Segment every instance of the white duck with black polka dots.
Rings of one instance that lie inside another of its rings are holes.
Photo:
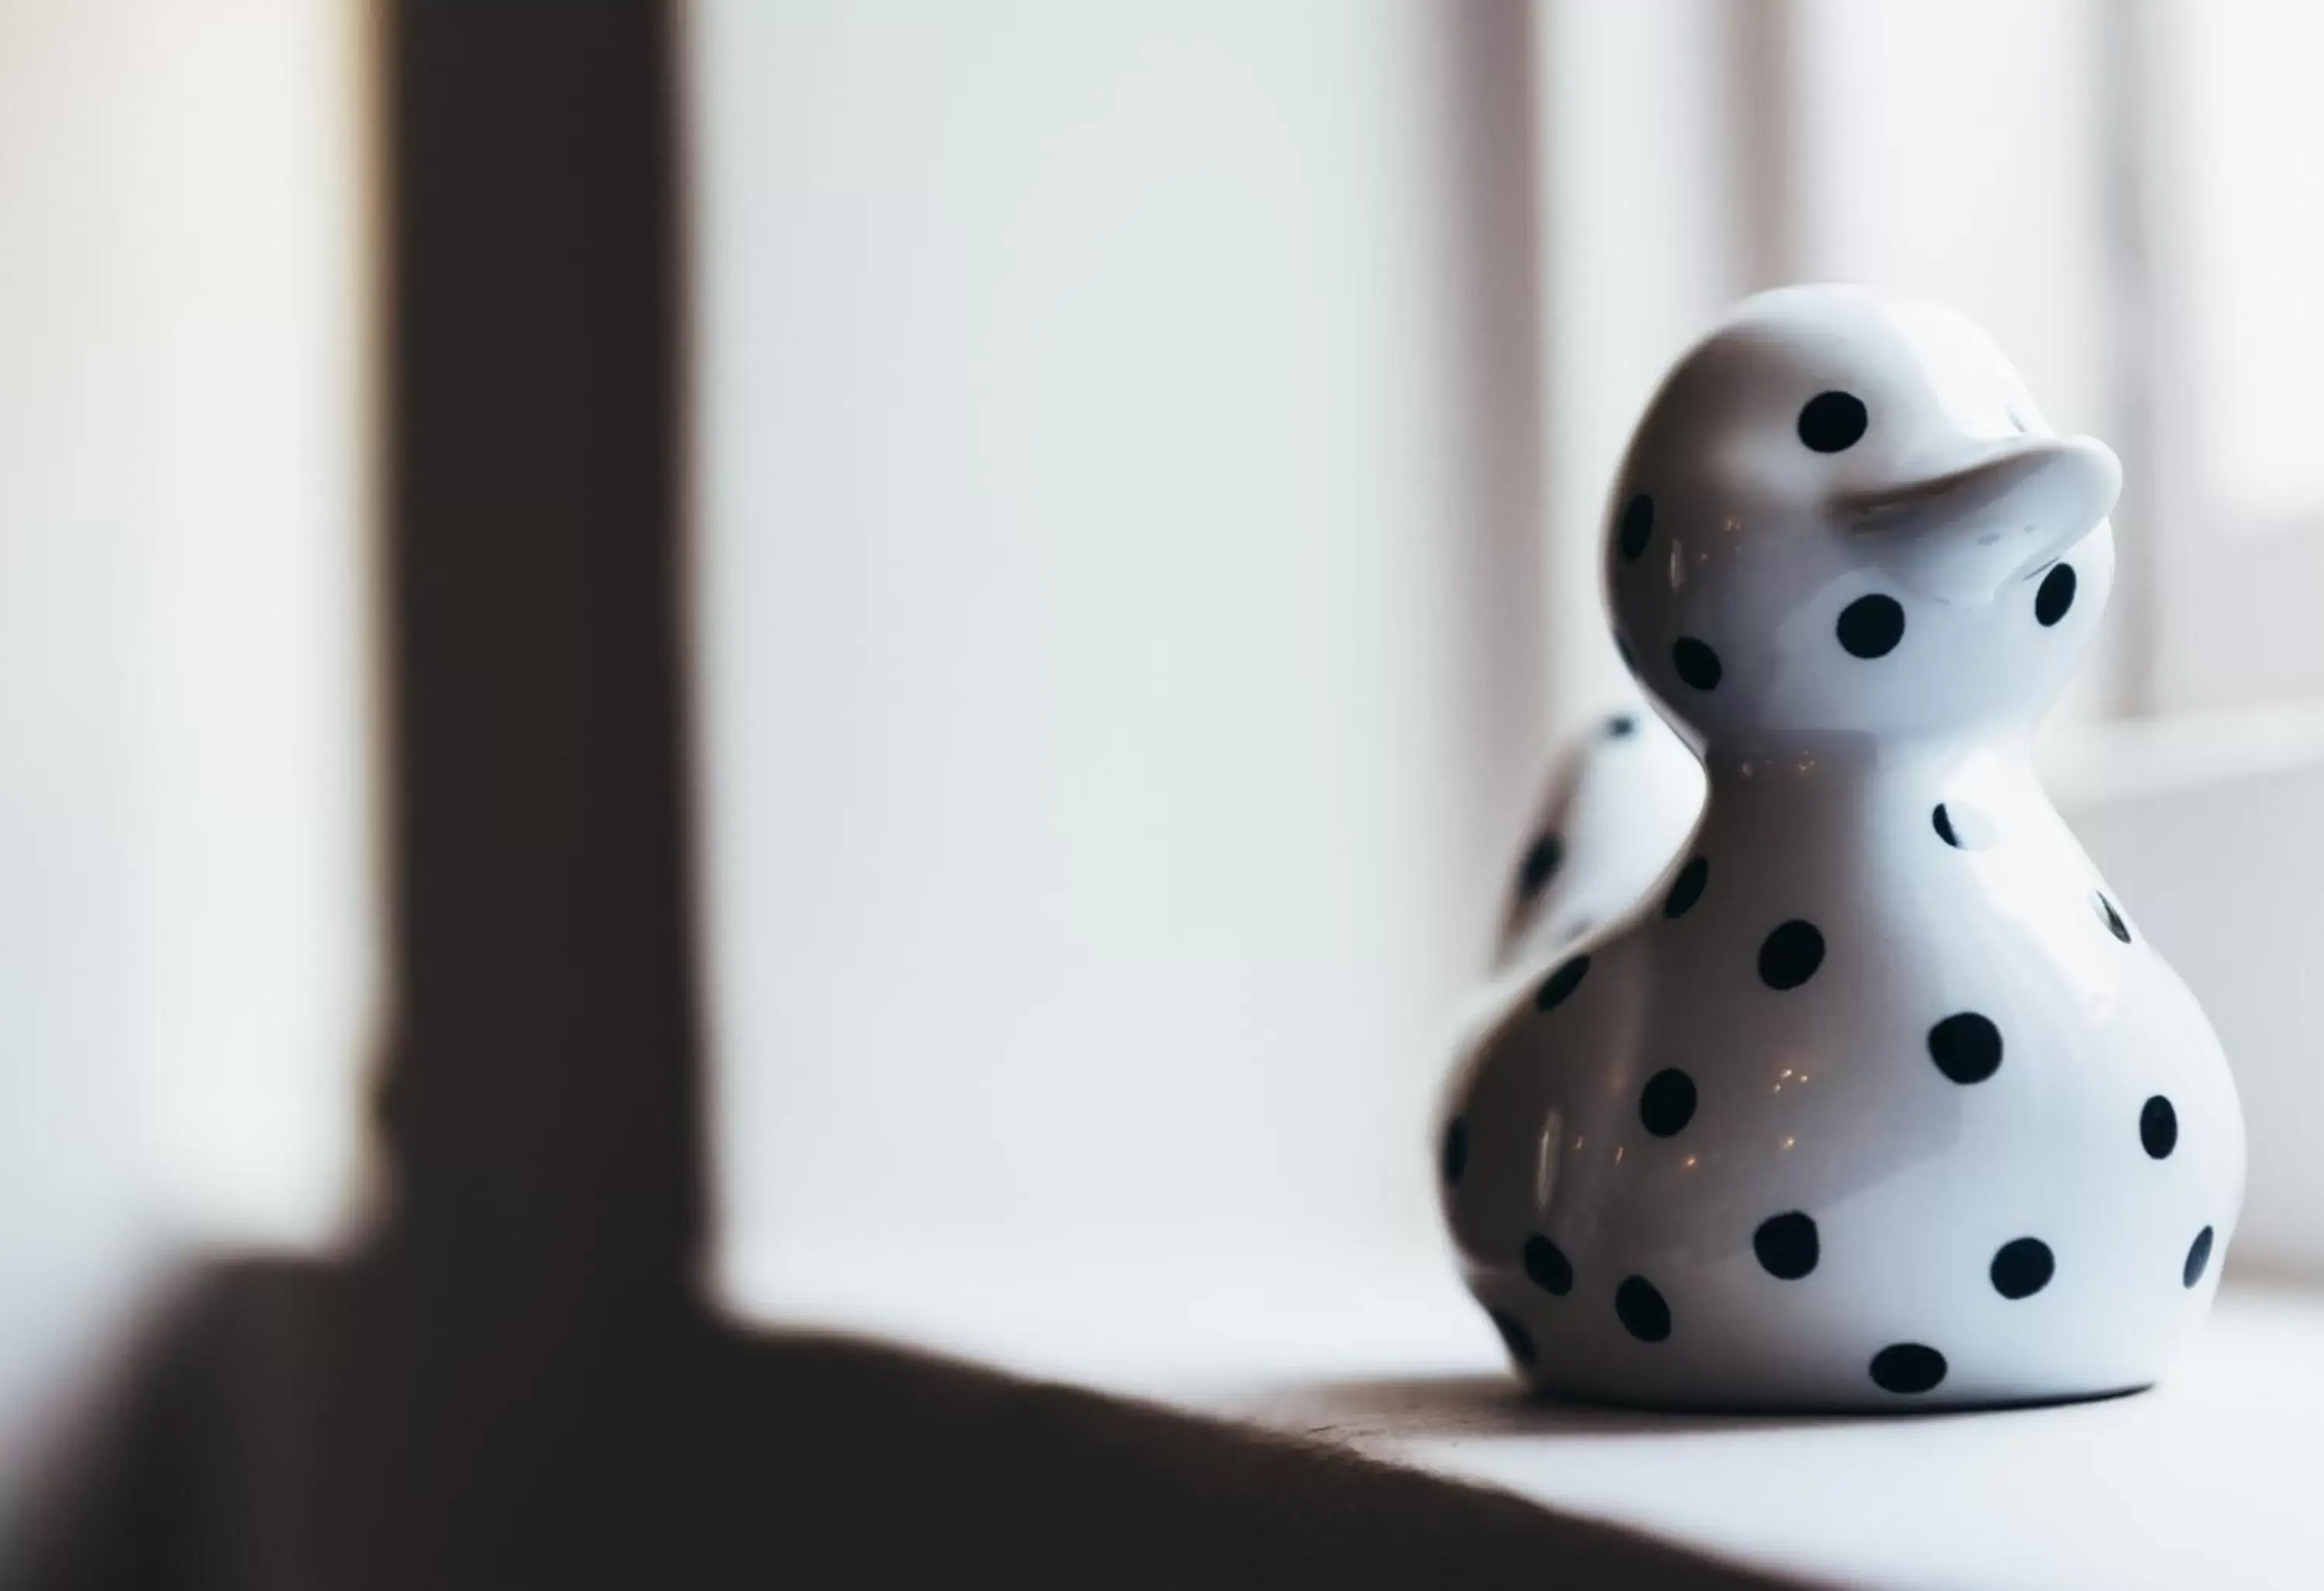
[[[2112,582],[2118,462],[2098,441],[2055,437],[2007,360],[1981,331],[1945,308],[1843,287],[1799,287],[1750,299],[1679,361],[1640,421],[1609,505],[1604,574],[1618,642],[1644,691],[1703,765],[1709,792],[1696,829],[1647,900],[1572,943],[1536,945],[1500,972],[1458,1058],[1434,1136],[1444,1208],[1467,1279],[1532,1385],[1583,1398],[1698,1407],[1904,1409],[2102,1396],[2152,1384],[2206,1313],[2242,1198],[2245,1141],[2233,1080],[2201,1009],[2095,870],[2031,772],[2027,737],[2088,650]]]

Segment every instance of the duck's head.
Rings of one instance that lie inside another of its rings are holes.
[[[2008,360],[1982,331],[1949,308],[1843,286],[1783,289],[1752,298],[1683,357],[1638,425],[1609,501],[1604,562],[1616,635],[1634,672],[1696,745],[1775,746],[1839,736],[1923,737],[2023,726],[2053,701],[2086,650],[2111,584],[2115,559],[2108,515],[2121,485],[2120,464],[2101,442],[2055,437]]]

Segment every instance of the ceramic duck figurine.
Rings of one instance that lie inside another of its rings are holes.
[[[1651,889],[1695,826],[1702,803],[1703,774],[1698,762],[1644,702],[1635,697],[1599,715],[1561,749],[1554,759],[1513,874],[1496,951],[1496,966],[1504,969],[1575,943],[1628,911]]]
[[[1463,1044],[1436,1127],[1443,1205],[1468,1282],[1534,1387],[1591,1399],[1691,1407],[1908,1408],[2071,1399],[2149,1385],[2206,1313],[2242,1198],[2245,1142],[2233,1081],[2202,1011],[2098,877],[2031,772],[2027,735],[2089,648],[2112,582],[2118,461],[2097,440],[2055,437],[1997,347],[1952,311],[1855,289],[1805,286],[1752,298],[1679,362],[1638,426],[1611,499],[1603,564],[1618,647],[1708,777],[1701,822],[1655,890],[1624,918],[1504,969]]]

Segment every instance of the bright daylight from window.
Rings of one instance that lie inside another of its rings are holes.
[[[467,8],[428,0],[18,0],[0,23],[0,1583],[636,1585],[685,1561],[801,1584],[1502,1584],[2052,1587],[2306,1585],[2324,1547],[2287,1443],[2324,1414],[2324,1099],[2303,1000],[2324,950],[2324,199],[2313,177],[2324,11],[2281,0],[650,0]]]

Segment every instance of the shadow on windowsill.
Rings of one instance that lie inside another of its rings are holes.
[[[1775,1582],[1519,1500],[1370,1461],[1334,1441],[1282,1437],[842,1338],[742,1332],[667,1293],[661,1311],[597,1298],[630,1318],[561,1343],[548,1318],[512,1333],[504,1289],[484,1299],[476,1330],[458,1307],[412,1311],[390,1253],[337,1265],[252,1261],[221,1264],[188,1290],[124,1384],[114,1421],[48,1514],[16,1584],[179,1588],[490,1585],[890,1586],[1209,1587],[1443,1584],[1748,1588]],[[1530,1404],[1473,1378],[1339,1384],[1326,1400],[1351,1411],[1436,1407],[1446,1423],[1540,1416],[1570,1430],[1655,1418]]]

